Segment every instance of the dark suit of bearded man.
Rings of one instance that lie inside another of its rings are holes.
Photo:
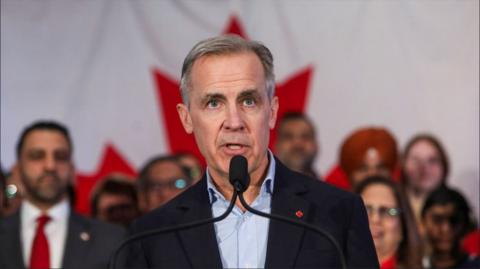
[[[124,229],[118,226],[105,223],[83,217],[75,213],[71,213],[68,218],[67,234],[62,257],[61,268],[107,268],[110,257],[122,239],[124,239],[126,234]],[[25,264],[22,248],[20,211],[10,216],[0,220],[0,268],[26,268],[30,267]],[[50,244],[58,244],[61,242],[50,242]]]

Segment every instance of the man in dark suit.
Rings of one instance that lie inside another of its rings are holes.
[[[378,265],[365,210],[360,197],[339,190],[290,170],[278,161],[268,148],[270,130],[274,128],[279,104],[274,92],[273,58],[268,48],[257,42],[244,40],[233,36],[222,36],[201,41],[187,55],[182,69],[181,88],[183,103],[176,106],[185,131],[194,134],[198,146],[208,165],[207,171],[202,180],[164,206],[144,216],[132,226],[133,234],[161,227],[169,227],[202,219],[218,216],[225,211],[233,194],[233,189],[228,181],[229,162],[234,155],[243,155],[248,161],[248,169],[251,181],[243,196],[249,205],[258,210],[308,222],[326,230],[336,239],[345,253],[347,264],[350,268],[374,268]],[[332,268],[340,267],[339,257],[331,243],[324,236],[290,224],[267,219],[251,214],[236,200],[236,206],[227,218],[217,223],[166,234],[151,236],[132,243],[127,256],[127,267],[155,267],[173,268],[180,267],[223,268],[304,267]]]
[[[125,231],[119,227],[91,220],[80,216],[72,212],[68,197],[68,189],[74,177],[74,168],[72,160],[72,145],[68,131],[64,126],[54,122],[37,122],[25,129],[20,137],[17,147],[17,158],[21,179],[25,190],[24,199],[19,211],[11,216],[0,221],[0,268],[92,268],[107,267],[110,256],[117,245],[124,237]]]

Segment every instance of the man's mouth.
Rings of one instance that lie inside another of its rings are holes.
[[[232,150],[239,150],[243,148],[244,146],[240,144],[226,144],[226,147]]]
[[[227,154],[228,155],[241,155],[245,153],[247,146],[243,144],[231,143],[227,143],[223,145],[223,152]]]

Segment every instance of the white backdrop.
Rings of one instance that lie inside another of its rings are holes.
[[[70,127],[74,139],[76,164],[79,171],[90,174],[97,169],[106,143],[111,143],[131,165],[137,168],[150,156],[168,151],[163,117],[160,112],[152,70],[158,70],[178,81],[183,58],[198,40],[223,33],[231,15],[236,15],[248,38],[263,41],[274,53],[277,80],[281,82],[308,66],[313,68],[305,110],[317,126],[322,152],[315,165],[324,174],[335,164],[340,143],[352,130],[364,125],[384,125],[395,134],[401,146],[415,133],[426,131],[437,135],[445,145],[452,162],[451,184],[461,188],[478,211],[479,201],[479,2],[474,0],[431,1],[176,1],[31,1],[1,0],[1,164],[8,169],[15,161],[14,147],[21,130],[35,119],[58,119]]]

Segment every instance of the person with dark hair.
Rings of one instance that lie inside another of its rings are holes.
[[[193,47],[185,58],[182,70],[180,90],[183,102],[175,105],[183,127],[188,134],[194,135],[196,143],[207,164],[207,169],[201,180],[161,207],[143,216],[132,224],[133,235],[160,228],[165,228],[217,217],[224,213],[234,196],[234,189],[229,180],[230,162],[234,156],[242,155],[248,163],[247,171],[250,181],[243,195],[245,203],[265,213],[274,213],[287,218],[303,221],[327,231],[344,251],[347,268],[378,268],[378,262],[368,225],[367,215],[361,199],[357,195],[337,189],[323,182],[293,171],[283,165],[268,148],[270,135],[275,126],[279,104],[278,98],[275,94],[275,82],[273,68],[273,57],[269,49],[259,42],[246,40],[238,36],[226,35],[202,40]],[[169,268],[339,268],[342,264],[335,246],[324,237],[304,228],[276,220],[271,220],[252,214],[237,198],[230,214],[221,221],[174,232],[145,237],[132,243],[128,248],[127,267],[142,268],[148,267]]]
[[[192,182],[187,169],[183,167],[175,156],[165,155],[153,157],[149,160],[140,171],[138,182],[139,197],[140,207],[143,212],[148,212],[163,205],[182,192],[190,186],[191,186]]]
[[[110,256],[118,243],[124,236],[126,232],[123,228],[85,218],[73,212],[69,204],[68,188],[72,185],[75,173],[72,158],[73,149],[68,130],[60,123],[48,121],[38,121],[29,126],[22,132],[17,148],[17,162],[20,179],[24,188],[22,201],[19,211],[8,217],[0,220],[0,268],[91,268],[106,267]]]
[[[120,175],[109,175],[98,182],[93,191],[90,204],[92,217],[107,222],[127,226],[136,218],[140,216],[140,211],[138,207],[138,196],[135,184],[130,180]]]
[[[286,112],[280,121],[277,130],[277,137],[275,147],[275,154],[288,168],[315,178],[320,178],[313,167],[313,163],[318,153],[318,144],[316,138],[316,130],[311,120],[305,114],[298,112]]]
[[[357,186],[355,192],[362,196],[368,213],[370,229],[374,242],[381,269],[408,268],[421,268],[422,250],[421,242],[416,227],[414,218],[409,205],[396,183],[392,179],[379,176],[373,176],[366,179]]]
[[[480,268],[480,260],[478,257],[470,256],[461,248],[461,241],[466,234],[474,229],[474,223],[471,216],[471,210],[466,200],[460,192],[445,186],[442,186],[430,193],[425,202],[421,212],[425,233],[430,244],[431,251],[424,259],[424,267],[440,269],[449,268]]]
[[[421,211],[427,197],[430,193],[441,185],[445,185],[449,171],[449,163],[447,154],[444,148],[438,139],[429,134],[419,134],[409,140],[403,152],[402,161],[401,178],[402,188],[406,195],[412,208],[419,228],[419,232],[423,235],[423,228],[421,216]]]

